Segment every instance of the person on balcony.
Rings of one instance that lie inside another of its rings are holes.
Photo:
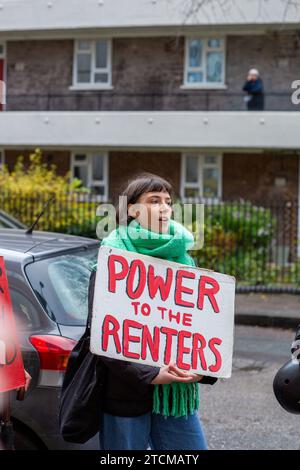
[[[243,87],[243,91],[247,93],[244,98],[247,105],[248,110],[252,111],[263,110],[264,108],[264,97],[263,82],[259,74],[258,70],[253,68],[249,70],[247,78],[245,83]]]

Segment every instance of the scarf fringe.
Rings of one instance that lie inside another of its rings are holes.
[[[153,401],[153,406],[152,413],[161,414],[164,416],[182,417],[193,413],[198,410],[200,402],[199,390],[199,386],[197,382],[188,383],[174,382],[170,384],[154,384]]]

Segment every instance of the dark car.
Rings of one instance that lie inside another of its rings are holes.
[[[26,226],[21,222],[11,215],[2,210],[0,210],[0,228],[9,228],[22,229],[26,229]]]
[[[24,230],[0,229],[0,256],[4,256],[15,317],[17,324],[25,367],[33,378],[24,401],[16,401],[14,391],[12,399],[12,414],[15,430],[15,449],[99,449],[97,436],[84,445],[67,444],[60,436],[58,426],[58,411],[60,390],[69,354],[84,331],[87,315],[87,306],[88,284],[92,265],[97,261],[99,241],[75,236],[46,232],[35,232],[31,235],[26,234]]]

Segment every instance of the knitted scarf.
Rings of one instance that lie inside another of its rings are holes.
[[[168,233],[160,233],[151,231],[144,228],[135,219],[127,226],[121,225],[102,240],[101,245],[110,246],[116,248],[130,251],[165,259],[187,265],[195,266],[194,260],[186,251],[194,246],[194,239],[192,234],[182,225],[171,219],[170,221]],[[170,384],[154,384],[152,413],[159,413],[165,416],[182,417],[195,412],[199,407],[199,387],[197,382],[183,383],[185,382],[173,382]]]

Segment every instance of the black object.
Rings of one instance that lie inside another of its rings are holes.
[[[295,339],[292,345],[291,350],[293,358],[284,364],[278,371],[273,382],[273,387],[274,393],[279,403],[286,411],[297,414],[300,414],[300,325],[299,325],[296,332]]]
[[[0,450],[15,450],[14,445],[14,433],[13,426],[12,422],[5,423],[2,421],[0,421]]]
[[[16,400],[21,401],[23,401],[25,398],[25,387],[21,387],[17,392],[16,396]]]
[[[274,393],[278,401],[283,408],[288,412],[296,414],[300,414],[300,365],[298,361],[294,359],[287,362],[280,368],[276,375],[274,379],[273,386]]]
[[[91,316],[89,313],[85,332],[70,354],[65,374],[61,393],[59,411],[59,426],[61,434],[65,441],[82,444],[86,442],[99,432],[103,392],[102,391],[105,383],[106,369],[99,356],[95,355],[90,352],[90,332]]]
[[[10,403],[11,399],[11,395],[10,392],[5,392],[0,395],[0,450],[15,450],[14,445],[14,434],[13,425],[11,421],[11,407]]]

